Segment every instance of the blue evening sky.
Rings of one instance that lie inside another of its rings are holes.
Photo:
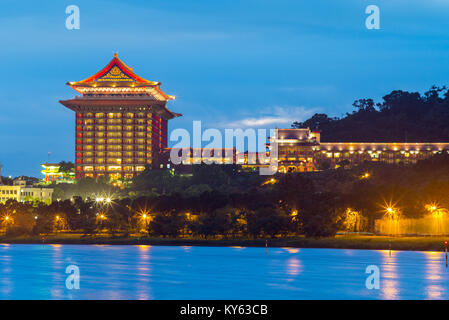
[[[71,98],[77,93],[64,84],[68,81],[81,80],[103,68],[116,52],[139,75],[147,79],[162,82],[163,91],[177,96],[177,100],[169,103],[169,108],[185,116],[169,121],[169,131],[179,127],[191,129],[193,120],[201,120],[204,127],[289,127],[293,120],[304,120],[315,112],[324,112],[336,117],[352,110],[351,103],[359,97],[380,100],[383,95],[395,89],[425,91],[432,85],[448,85],[449,73],[449,0],[313,0],[243,0],[239,1],[185,0],[157,0],[123,1],[116,0],[30,1],[2,0],[0,4],[0,131],[0,161],[4,166],[4,175],[39,175],[40,163],[47,161],[47,153],[51,151],[50,161],[74,161],[74,113],[59,104],[58,100]],[[365,7],[375,3],[380,9],[380,30],[366,30],[365,25]],[[77,5],[81,12],[81,30],[67,30],[65,7],[72,4]]]

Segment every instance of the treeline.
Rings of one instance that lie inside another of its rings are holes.
[[[199,195],[189,195],[177,193],[129,198],[105,200],[76,197],[66,200],[56,201],[49,205],[41,204],[34,206],[28,203],[21,203],[11,200],[0,206],[3,226],[7,236],[47,234],[62,231],[80,232],[90,235],[107,232],[113,235],[125,236],[138,233],[166,237],[232,238],[241,237],[271,237],[304,234],[308,236],[332,236],[339,228],[338,209],[340,205],[338,196],[328,193],[316,193],[309,199],[310,192],[296,195],[292,198],[293,194],[278,191],[274,184],[261,188],[254,188],[246,192],[229,194],[215,190],[203,192]],[[281,177],[280,186],[289,188],[307,185],[312,188],[308,179],[299,175]],[[301,205],[301,215],[293,206]]]
[[[341,118],[334,118],[324,114],[316,114],[304,122],[293,122],[292,128],[303,128],[308,127],[314,130],[321,130],[321,140],[327,142],[449,142],[449,90],[445,87],[438,87],[434,86],[422,95],[418,92],[411,92],[396,90],[384,96],[382,101],[377,103],[371,99],[357,99],[353,104],[355,110]]]
[[[299,173],[281,174],[271,177],[261,176],[257,173],[239,172],[236,167],[206,165],[195,167],[193,176],[180,176],[165,170],[147,170],[137,177],[129,187],[110,193],[95,189],[86,197],[73,196],[54,202],[50,205],[40,204],[18,203],[11,200],[0,206],[1,225],[8,236],[20,235],[45,234],[63,231],[80,232],[87,235],[106,233],[116,236],[126,236],[132,234],[148,235],[154,237],[238,238],[279,237],[291,236],[322,237],[335,235],[338,230],[374,232],[374,220],[386,216],[390,207],[399,217],[418,218],[430,213],[426,208],[430,203],[444,210],[449,208],[449,155],[445,152],[412,166],[392,165],[367,163],[352,169],[340,169],[311,173]],[[95,182],[99,187],[104,182]],[[354,224],[354,213],[358,217]]]

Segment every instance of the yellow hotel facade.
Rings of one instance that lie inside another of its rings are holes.
[[[449,150],[449,143],[441,143],[437,142],[421,143],[409,142],[405,143],[391,142],[320,142],[320,132],[312,131],[308,128],[302,129],[277,129],[278,157],[278,172],[295,172],[314,171],[319,169],[323,163],[327,163],[330,168],[336,168],[340,166],[347,166],[351,167],[366,162],[381,162],[389,164],[413,164],[420,160],[426,159],[439,152],[445,150]]]

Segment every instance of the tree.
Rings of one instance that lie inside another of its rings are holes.
[[[292,220],[283,210],[270,206],[263,206],[250,213],[247,218],[247,224],[248,232],[255,238],[261,235],[265,235],[273,238],[279,234],[286,235],[291,228],[290,224]]]
[[[149,224],[148,231],[150,235],[160,236],[164,236],[177,237],[185,227],[186,223],[185,215],[173,210],[169,212],[157,213]]]
[[[229,208],[220,208],[212,211],[211,213],[203,212],[199,215],[198,219],[192,222],[189,227],[193,234],[204,236],[206,238],[213,237],[219,235],[225,236],[231,229],[231,217]]]
[[[342,215],[344,211],[340,209],[341,207],[337,194],[325,193],[316,193],[314,194],[309,194],[305,199],[304,197],[298,213],[302,223],[303,231],[306,237],[326,237],[335,236],[340,226],[340,215]]]

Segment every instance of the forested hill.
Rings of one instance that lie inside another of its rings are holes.
[[[445,87],[433,87],[422,95],[417,92],[409,92],[397,90],[383,97],[383,102],[376,103],[371,99],[358,99],[353,104],[355,110],[341,118],[332,118],[324,114],[316,114],[304,122],[296,122],[292,123],[292,128],[303,128],[308,127],[313,130],[321,130],[321,141],[326,142],[449,142],[449,90]]]

